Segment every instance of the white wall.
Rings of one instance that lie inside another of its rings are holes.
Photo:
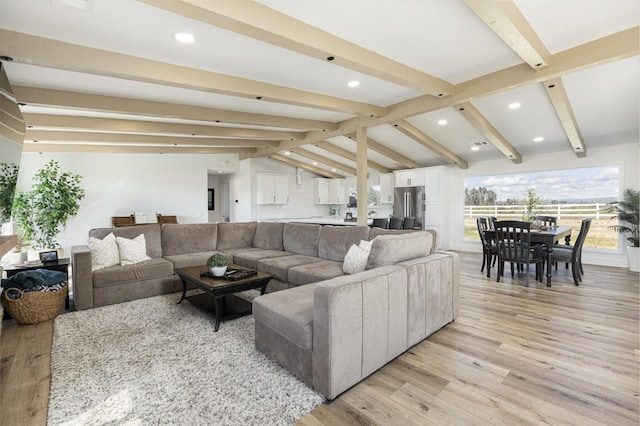
[[[451,220],[449,232],[443,232],[443,242],[441,246],[456,250],[481,252],[481,247],[479,242],[464,241],[464,182],[465,177],[552,170],[611,165],[620,165],[622,172],[620,183],[620,194],[624,188],[640,189],[640,175],[638,170],[640,166],[640,152],[638,143],[615,145],[610,147],[589,149],[586,158],[577,158],[573,153],[568,151],[524,158],[522,164],[515,164],[507,159],[481,162],[473,164],[466,170],[455,169],[450,184],[451,203],[449,207],[451,212]],[[616,253],[599,251],[585,248],[583,252],[583,262],[589,264],[626,267],[627,263],[626,253],[622,250]],[[620,246],[625,245],[621,235]]]
[[[59,161],[61,171],[82,175],[81,185],[87,195],[81,200],[79,214],[70,220],[58,239],[67,254],[71,246],[86,243],[89,229],[99,227],[111,227],[111,216],[126,216],[135,212],[160,213],[166,215],[177,215],[179,223],[208,222],[207,198],[208,170],[236,171],[239,167],[236,155],[103,154],[84,154],[62,153],[40,154],[23,153],[17,188],[24,190],[30,189],[32,176],[51,159]]]

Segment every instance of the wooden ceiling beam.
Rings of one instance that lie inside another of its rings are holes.
[[[13,86],[14,93],[19,101],[28,105],[69,109],[75,109],[143,116],[182,119],[209,122],[285,128],[292,129],[329,131],[337,128],[337,124],[330,122],[233,111],[204,107],[109,96],[23,86]]]
[[[182,145],[214,147],[243,147],[256,148],[268,146],[273,146],[274,141],[264,141],[249,139],[214,138],[204,137],[191,137],[160,135],[149,135],[118,133],[89,132],[67,131],[32,130],[28,129],[25,134],[25,141],[49,142],[53,141],[60,142],[73,142],[119,144],[145,144]]]
[[[213,93],[326,110],[343,112],[372,117],[384,115],[387,109],[378,106],[317,93],[310,92],[219,73],[166,63],[89,47],[64,42],[23,33],[0,29],[0,50],[3,54],[12,58],[14,62],[122,79],[204,92]]]
[[[324,61],[329,61],[333,64],[353,70],[434,96],[443,97],[453,94],[454,86],[446,81],[427,74],[369,50],[254,1],[246,1],[173,0],[169,2],[164,0],[142,0],[142,2],[209,24]]]
[[[478,109],[469,102],[465,102],[456,106],[458,110],[482,135],[508,158],[516,164],[522,163],[522,156],[498,131],[480,112]]]
[[[422,167],[422,165],[395,151],[389,148],[381,143],[370,137],[368,137],[367,141],[367,146],[372,150],[380,154],[385,156],[390,159],[399,163],[408,168],[417,168]],[[355,142],[356,137],[355,133],[346,135],[348,138]],[[383,173],[388,173],[392,171],[391,169],[386,169],[390,171]]]
[[[299,139],[304,136],[304,132],[292,132],[234,127],[226,127],[210,125],[179,123],[170,123],[154,121],[129,120],[109,118],[87,117],[80,116],[24,113],[23,117],[27,125],[37,128],[67,129],[138,133],[149,133],[158,134],[206,136],[244,138],[252,138],[264,140]]]
[[[354,162],[357,163],[357,155],[349,151],[339,147],[327,141],[321,141],[321,142],[313,144],[317,147],[325,150]],[[368,167],[379,172],[384,173],[391,173],[393,169],[390,169],[378,163],[371,160],[367,160]]]
[[[575,115],[561,78],[555,78],[543,82],[545,89],[568,138],[573,150],[578,158],[586,157],[587,153],[587,148],[578,125]]]
[[[464,0],[467,6],[481,19],[519,56],[533,69],[539,69],[548,66],[551,59],[551,55],[534,30],[516,5],[512,0]]]
[[[296,148],[290,151],[293,153],[302,156],[317,162],[328,166],[352,175],[356,175],[356,169],[348,166],[339,162],[329,159],[325,157],[302,148]]]
[[[252,148],[219,148],[197,147],[154,146],[114,145],[82,144],[29,143],[28,143],[23,144],[23,153],[63,152],[68,153],[129,153],[152,154],[234,154],[245,155],[256,150]]]
[[[368,128],[393,123],[406,118],[452,106],[503,91],[543,81],[596,66],[640,55],[640,27],[634,27],[552,55],[550,65],[534,72],[527,64],[518,65],[483,76],[457,85],[455,95],[442,99],[426,95],[403,101],[388,107],[388,115],[378,118],[352,118],[339,123],[337,129],[330,131],[309,131],[304,139],[294,141],[283,141],[277,150],[289,149],[306,144],[312,144],[329,138],[354,133],[360,124]],[[276,148],[260,148],[254,156],[258,157],[267,155]]]
[[[329,178],[344,178],[344,176],[325,170],[321,168],[310,165],[306,163],[295,160],[283,155],[273,153],[267,157],[297,167],[310,171],[315,174]]]
[[[406,121],[402,120],[395,124],[396,129],[432,151],[449,163],[457,166],[462,169],[468,169],[468,162],[438,143],[430,137],[420,130]]]

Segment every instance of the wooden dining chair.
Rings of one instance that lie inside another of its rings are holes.
[[[483,254],[483,260],[481,270],[482,273],[486,265],[487,268],[487,277],[490,277],[490,273],[491,263],[493,259],[493,265],[494,267],[497,259],[497,246],[491,242],[493,242],[493,238],[488,238],[487,231],[491,231],[487,227],[487,222],[485,218],[480,218],[480,216],[477,220],[477,226],[480,238],[482,244]]]
[[[588,218],[582,220],[580,230],[575,245],[571,246],[563,245],[554,245],[551,255],[551,262],[564,262],[567,264],[571,263],[572,273],[574,283],[577,287],[582,279],[582,275],[584,275],[584,270],[582,264],[582,250],[588,231],[589,231],[592,219]]]
[[[557,224],[557,217],[553,216],[552,216],[539,215],[534,217],[534,221],[536,222],[541,226],[549,227],[556,226]]]
[[[499,221],[495,223],[496,242],[498,254],[497,281],[500,282],[500,277],[504,275],[504,263],[507,262],[511,263],[511,270],[512,278],[514,275],[514,264],[525,266],[526,282],[527,287],[529,284],[529,270],[532,263],[536,265],[536,279],[542,281],[544,261],[544,251],[542,245],[532,245],[530,239],[530,231],[531,223],[520,221]]]

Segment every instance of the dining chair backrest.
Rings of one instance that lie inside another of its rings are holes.
[[[486,227],[486,219],[479,217],[477,219],[477,227],[481,242],[482,242],[483,248],[483,249],[487,250],[486,249],[489,245],[488,240],[485,233],[488,229]]]
[[[534,221],[535,221],[541,226],[551,227],[557,225],[557,217],[553,216],[552,216],[539,215],[534,217]]]
[[[489,222],[487,219],[488,218],[480,217],[478,219],[477,217],[478,226],[482,228],[483,232],[484,231],[491,229]]]
[[[580,253],[583,245],[586,239],[587,234],[590,228],[592,218],[582,219],[580,230],[578,236],[574,245],[574,252]]]
[[[497,222],[497,217],[493,216],[489,216],[488,219],[488,224],[491,230],[495,228],[495,222]]]
[[[496,221],[495,226],[496,240],[498,251],[499,261],[518,263],[530,263],[531,259],[530,229],[531,223],[520,221]]]
[[[385,229],[387,228],[388,220],[387,218],[374,218],[372,222],[372,227],[376,227]]]
[[[403,218],[401,217],[391,217],[389,221],[388,229],[403,229]]]
[[[403,220],[403,229],[413,229],[415,225],[416,218],[414,217],[404,217]]]

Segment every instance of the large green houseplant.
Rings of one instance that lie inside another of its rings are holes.
[[[2,162],[0,165],[0,223],[8,222],[11,218],[12,208],[18,176],[19,168],[15,163],[6,163]]]
[[[624,234],[629,234],[627,239],[632,245],[628,247],[629,265],[630,270],[637,272],[640,268],[639,264],[640,260],[640,191],[628,188],[624,192],[622,200],[612,203],[612,210],[617,214],[611,219],[617,219],[619,223],[608,228]]]
[[[58,161],[52,160],[34,175],[31,191],[17,191],[14,201],[13,210],[13,215],[23,239],[28,242],[32,249],[54,248],[59,247],[56,237],[70,218],[77,214],[80,206],[78,202],[85,197],[85,192],[80,186],[81,176],[66,172],[60,173]]]

